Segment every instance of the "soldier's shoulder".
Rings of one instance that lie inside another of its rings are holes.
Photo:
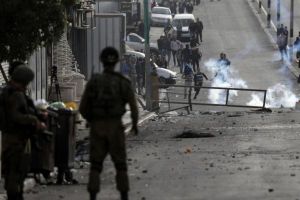
[[[125,82],[126,83],[130,84],[130,79],[129,79],[120,73],[118,72],[114,72],[114,75],[120,79],[120,80]]]

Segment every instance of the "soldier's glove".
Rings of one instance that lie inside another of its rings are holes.
[[[135,124],[133,127],[132,125],[131,131],[134,135],[138,135],[138,128]]]

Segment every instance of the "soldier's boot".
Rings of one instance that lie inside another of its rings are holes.
[[[19,194],[13,193],[7,193],[7,200],[19,200]]]
[[[98,193],[90,192],[90,200],[96,200],[97,194]]]
[[[121,200],[128,200],[128,192],[127,191],[125,192],[120,192],[121,196]]]

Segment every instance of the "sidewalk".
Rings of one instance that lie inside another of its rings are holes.
[[[277,30],[275,24],[272,20],[271,22],[271,26],[269,29],[267,26],[267,10],[266,8],[262,6],[261,14],[260,12],[259,14],[258,5],[258,0],[247,0],[248,3],[253,13],[257,18],[260,24],[264,31],[267,35],[270,41],[274,48],[274,49],[278,50],[277,43],[276,44]],[[286,63],[287,66],[293,75],[294,75],[297,79],[300,73],[300,67],[299,69],[298,64],[295,60],[295,55],[293,52],[293,59],[292,63]]]
[[[75,174],[74,173],[75,179],[79,181],[79,185],[69,186],[50,186],[44,186],[38,185],[33,178],[26,178],[24,185],[24,189],[26,194],[25,196],[29,195],[35,198],[33,199],[46,199],[44,198],[40,198],[39,195],[34,195],[42,191],[44,192],[49,189],[54,191],[59,188],[60,191],[66,189],[66,188],[78,190],[80,187],[85,193],[85,187],[82,187],[82,184],[87,184],[88,170],[89,163],[84,163],[84,166],[80,166],[78,160],[75,165],[77,165],[74,170]],[[153,113],[155,112],[150,112],[144,109],[144,101],[138,96],[140,104],[138,102],[139,114],[139,119],[138,124],[139,126],[144,122],[157,114]],[[77,142],[83,140],[89,136],[89,130],[86,126],[86,122],[82,121],[79,125],[78,124],[76,129],[77,131],[76,136],[77,134]],[[131,114],[128,110],[122,118],[125,128],[125,132],[127,136],[130,134],[131,122]],[[4,188],[4,181],[3,178],[0,182],[0,200],[6,200],[6,196]],[[54,197],[49,196],[48,199],[54,199]],[[57,196],[61,199],[65,197],[62,196]],[[26,197],[26,199],[31,199],[30,197]],[[48,193],[53,193],[52,191]]]

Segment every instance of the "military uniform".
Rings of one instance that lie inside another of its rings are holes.
[[[138,111],[134,93],[131,86],[131,82],[120,74],[111,70],[104,70],[103,74],[95,74],[87,84],[85,91],[82,98],[79,110],[82,115],[90,124],[90,158],[91,166],[88,186],[88,190],[91,194],[99,192],[100,186],[100,179],[99,174],[101,173],[103,166],[103,162],[108,153],[110,154],[116,169],[116,175],[117,189],[121,192],[129,192],[129,182],[127,173],[126,152],[124,128],[122,124],[121,118],[125,111],[125,105],[129,103],[131,110],[131,116],[133,125],[137,125],[138,115]],[[105,91],[110,89],[110,92]]]
[[[34,107],[33,103],[30,98],[26,96],[24,92],[20,91],[10,84],[7,86],[10,93],[5,100],[6,105],[7,121],[8,122],[7,126],[3,131],[2,148],[2,152],[3,170],[5,181],[5,189],[7,190],[8,198],[9,199],[17,200],[22,199],[23,185],[26,175],[29,170],[30,158],[31,147],[29,138],[35,131],[36,123],[38,123],[38,120],[34,112]]]

